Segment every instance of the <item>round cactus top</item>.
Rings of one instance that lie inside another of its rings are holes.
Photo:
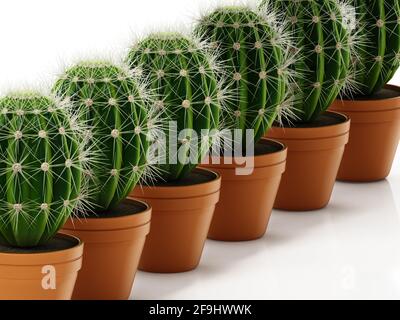
[[[201,50],[201,46],[193,39],[182,34],[174,32],[162,32],[158,33],[154,33],[150,35],[143,40],[136,44],[132,49],[133,51],[140,52],[144,54],[156,54],[162,56],[167,56],[170,54],[174,55],[197,51]]]
[[[237,29],[244,27],[253,27],[259,23],[266,24],[266,21],[256,12],[250,8],[245,6],[229,6],[225,7],[222,7],[215,10],[210,14],[204,17],[201,22],[204,26],[208,24],[211,26],[219,28],[230,27]]]
[[[26,113],[32,113],[37,114],[45,112],[51,112],[63,106],[56,102],[56,98],[46,96],[36,91],[16,91],[8,94],[7,96],[0,98],[0,102],[1,114],[14,114],[22,116]]]
[[[111,62],[106,60],[85,60],[77,63],[77,66],[91,68],[109,68],[114,66],[115,65]]]
[[[126,67],[116,65],[112,62],[99,60],[88,60],[86,61],[82,61],[67,70],[62,78],[71,80],[73,82],[86,82],[89,84],[100,82],[110,82],[118,80],[124,80],[131,77],[131,75],[128,68]]]
[[[32,90],[19,90],[21,91],[16,91],[10,92],[7,96],[8,98],[18,100],[23,100],[28,99],[26,100],[33,99],[41,98],[45,97],[38,91]]]
[[[178,32],[157,32],[149,35],[148,38],[151,38],[155,40],[178,40],[187,39],[187,37],[182,34]]]
[[[216,12],[223,13],[233,12],[231,13],[243,13],[252,12],[252,11],[249,7],[242,5],[244,6],[236,5],[238,6],[232,5],[231,6],[227,6],[218,8],[214,11]]]

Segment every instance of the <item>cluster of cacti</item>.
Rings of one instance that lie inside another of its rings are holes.
[[[51,97],[45,96],[35,92],[17,92],[0,99],[0,202],[0,243],[21,247],[31,247],[45,243],[63,226],[67,219],[80,202],[84,200],[83,183],[83,174],[86,158],[84,149],[83,128],[79,125],[75,116],[66,105]]]
[[[14,93],[0,99],[0,188],[2,204],[0,208],[0,242],[16,246],[33,246],[47,242],[60,228],[83,198],[83,190],[90,189],[89,203],[92,209],[99,212],[114,208],[131,192],[148,167],[152,130],[156,125],[152,115],[156,111],[167,127],[170,120],[177,124],[173,131],[165,126],[166,158],[159,166],[162,178],[167,181],[175,181],[187,176],[201,161],[208,152],[221,125],[223,114],[224,126],[229,129],[254,130],[254,143],[262,138],[275,121],[282,122],[285,116],[299,122],[309,122],[314,120],[331,105],[347,82],[358,83],[358,88],[351,93],[372,94],[381,89],[392,77],[400,65],[400,0],[349,0],[345,3],[340,0],[262,0],[257,10],[244,6],[221,7],[202,17],[196,25],[194,38],[177,33],[155,33],[136,43],[129,51],[126,67],[103,61],[85,61],[67,69],[54,86],[53,93],[60,98],[49,97],[33,92]],[[148,80],[148,87],[153,99],[147,99],[146,90],[135,77],[135,73]],[[171,153],[171,137],[178,133],[176,153]],[[92,159],[90,169],[85,164],[89,152]],[[354,16],[349,15],[350,4],[355,6]],[[349,21],[357,21],[357,28],[350,26]]]
[[[358,89],[351,93],[356,94],[361,93],[364,95],[370,95],[380,90],[394,75],[400,65],[400,0],[351,0],[350,3],[355,7],[357,14],[357,30],[355,37],[359,37],[359,43],[353,56],[354,69],[356,73],[355,78]]]
[[[176,127],[172,133],[170,128],[166,128],[166,134],[167,150],[164,163],[160,164],[162,179],[169,181],[178,180],[186,176],[200,163],[213,141],[212,132],[219,128],[222,93],[215,71],[217,67],[212,56],[202,44],[191,38],[178,33],[158,33],[149,36],[132,47],[128,55],[127,60],[132,69],[148,78],[155,97],[154,104],[160,113],[165,125],[169,122],[176,121]],[[181,132],[177,142],[177,152],[169,154],[171,148],[169,137]],[[202,134],[202,130],[209,130],[209,134]]]
[[[92,156],[94,155],[93,169],[86,173],[91,179],[91,191],[93,195],[90,200],[97,211],[103,211],[117,206],[128,195],[139,180],[147,166],[148,137],[150,122],[146,99],[141,86],[127,69],[108,62],[98,61],[86,61],[69,68],[56,84],[54,90],[59,96],[72,102],[79,108],[83,108],[82,119],[90,129],[86,132],[86,137],[89,141]]]
[[[348,79],[351,62],[351,31],[346,19],[342,5],[338,0],[263,0],[259,7],[271,6],[285,16],[291,25],[295,41],[294,51],[299,50],[299,55],[294,66],[298,76],[296,80],[300,96],[296,105],[296,114],[298,122],[307,122],[312,121],[328,108],[338,95]]]
[[[226,68],[226,75],[230,96],[226,103],[226,108],[233,128],[243,130],[244,135],[247,129],[254,129],[255,141],[259,140],[272,125],[274,121],[285,109],[285,102],[289,88],[291,56],[289,50],[290,36],[285,32],[284,27],[278,27],[278,20],[271,14],[265,15],[263,11],[256,12],[245,6],[237,7],[222,7],[201,18],[195,31],[201,39],[209,42],[214,49],[218,50],[220,57],[220,61],[224,63]]]

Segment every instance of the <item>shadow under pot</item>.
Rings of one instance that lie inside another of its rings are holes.
[[[325,112],[314,121],[309,123],[303,123],[285,126],[281,127],[275,126],[268,132],[268,137],[283,142],[288,148],[287,166],[280,185],[274,207],[278,209],[292,211],[306,211],[317,210],[326,207],[330,201],[339,168],[346,145],[349,139],[350,120],[344,115],[333,112]]]
[[[73,292],[78,273],[82,265],[83,243],[78,239],[68,235],[58,234],[45,245],[31,248],[16,248],[5,246],[0,244],[0,300],[70,300]]]
[[[130,196],[145,201],[153,207],[152,228],[145,245],[139,267],[143,271],[158,273],[175,273],[193,270],[199,265],[205,243],[216,204],[219,200],[221,180],[219,175],[208,170],[197,168],[185,178],[175,182],[161,183],[151,186],[137,186]]]
[[[82,269],[78,277],[72,299],[77,300],[125,300],[129,299],[146,237],[150,230],[151,208],[146,203],[130,200],[125,200],[115,209],[105,212],[99,212],[94,216],[70,219],[63,228],[63,232],[77,236],[85,242],[85,246]]]
[[[382,180],[386,178],[390,173],[398,145],[400,136],[400,87],[389,85],[372,96],[361,97],[357,97],[353,100],[336,100],[330,108],[333,111],[337,111],[346,114],[351,120],[350,138],[349,143],[346,148],[338,175],[338,180],[356,182],[369,182]]]
[[[287,151],[286,147],[279,142],[267,139],[263,139],[255,145],[254,153],[254,157],[245,157],[233,158],[232,156],[216,157],[211,157],[208,164],[201,165],[221,174],[222,181],[220,202],[217,205],[208,236],[210,239],[222,241],[247,241],[261,238],[266,232],[281,179],[282,174],[285,170]]]

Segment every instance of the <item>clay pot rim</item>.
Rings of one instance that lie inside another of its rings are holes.
[[[125,230],[143,227],[151,222],[151,218],[152,208],[149,204],[143,201],[136,199],[128,198],[123,201],[135,202],[144,206],[145,208],[143,211],[136,213],[121,216],[117,217],[109,217],[105,216],[97,217],[91,216],[79,218],[73,217],[70,218],[63,227],[63,230],[96,231],[112,231]]]
[[[0,253],[0,266],[39,266],[60,264],[72,262],[79,260],[83,254],[84,243],[80,239],[76,237],[63,232],[60,232],[55,235],[55,237],[59,237],[71,239],[75,240],[77,244],[71,248],[65,249],[46,252],[32,253]]]
[[[269,167],[276,166],[286,162],[288,147],[284,143],[279,141],[275,139],[267,138],[263,137],[258,143],[269,141],[281,146],[280,150],[273,152],[254,156],[254,169],[257,169]],[[223,156],[225,157],[210,157],[210,163],[204,165],[208,168],[230,169],[234,170],[242,166],[233,162],[232,164],[224,164],[226,163],[215,164],[211,163],[212,159],[218,160],[219,159],[235,159],[229,156],[229,157]],[[250,157],[238,157],[237,159],[240,161],[246,161]]]
[[[345,100],[337,99],[335,100],[331,108],[331,109],[339,111],[348,112],[358,112],[362,113],[369,112],[380,112],[391,111],[399,109],[400,107],[400,86],[386,84],[383,88],[391,89],[398,92],[399,94],[397,97],[390,98],[384,99],[371,99],[361,100],[343,99]]]
[[[146,198],[153,199],[162,199],[166,198],[171,199],[183,199],[199,197],[205,196],[219,192],[221,185],[221,178],[220,174],[208,169],[198,167],[193,170],[196,171],[201,171],[211,173],[215,177],[213,180],[202,183],[195,184],[191,185],[181,186],[150,186],[138,185],[127,198],[132,199],[136,199],[136,196],[141,198],[142,190],[146,191]]]
[[[348,116],[339,112],[331,111],[326,111],[325,114],[335,114],[340,116],[344,118],[343,122],[336,124],[318,127],[301,128],[291,127],[279,127],[275,126],[271,128],[269,132],[268,131],[269,138],[281,140],[284,135],[284,140],[318,140],[322,139],[333,138],[347,135],[349,133],[351,120]]]

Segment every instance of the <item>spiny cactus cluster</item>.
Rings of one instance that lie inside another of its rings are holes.
[[[344,15],[345,11],[339,1],[335,0],[262,0],[260,7],[272,6],[287,18],[290,23],[296,42],[292,50],[299,50],[300,54],[294,66],[299,76],[296,81],[302,95],[299,99],[300,103],[296,105],[296,114],[300,122],[312,121],[328,108],[338,95],[348,79],[351,62],[351,40],[350,35],[351,31],[347,21],[352,19]]]
[[[359,89],[352,92],[356,94],[361,92],[364,95],[370,95],[380,90],[394,75],[400,65],[400,0],[351,0],[350,3],[356,8],[358,25],[355,37],[359,39],[359,44],[353,58],[356,75],[355,79]]]
[[[65,104],[61,104],[58,100],[35,92],[20,92],[11,94],[0,99],[0,202],[0,243],[20,247],[31,247],[46,243],[63,225],[73,210],[85,197],[83,178],[83,173],[87,159],[84,149],[83,129],[79,126],[76,118]]]
[[[250,8],[241,6],[237,7],[222,7],[201,18],[195,31],[203,40],[210,42],[212,47],[220,52],[220,60],[226,64],[226,75],[231,96],[227,103],[227,109],[234,128],[243,130],[243,134],[248,129],[255,129],[255,141],[259,140],[272,125],[277,116],[281,117],[282,113],[287,109],[285,104],[288,91],[288,82],[291,76],[289,67],[293,58],[289,51],[290,36],[285,31],[284,26],[278,27],[278,19],[271,13],[266,14],[262,11],[256,12]]]
[[[200,163],[213,141],[212,132],[219,128],[221,101],[223,97],[220,83],[217,78],[215,71],[217,67],[213,58],[202,44],[191,38],[178,33],[157,33],[149,36],[132,47],[128,55],[127,60],[132,69],[142,74],[148,78],[155,97],[155,106],[161,113],[165,123],[176,120],[178,133],[184,130],[185,135],[179,137],[177,149],[184,151],[180,157],[176,154],[166,154],[166,164],[160,165],[162,178],[168,181],[179,180],[188,174]],[[169,135],[177,134],[166,129],[167,150],[170,149]],[[201,131],[209,129],[210,135],[202,135]],[[197,140],[193,136],[192,131],[197,132]],[[197,159],[192,159],[194,153]]]
[[[140,179],[147,166],[148,136],[151,123],[144,93],[141,86],[127,69],[106,61],[84,61],[68,69],[55,85],[54,91],[64,99],[70,100],[79,108],[84,110],[82,119],[90,129],[86,132],[86,137],[91,145],[91,153],[95,155],[95,162],[91,171],[86,173],[92,180],[91,190],[94,190],[91,200],[96,211],[104,211],[116,207],[130,192]]]

